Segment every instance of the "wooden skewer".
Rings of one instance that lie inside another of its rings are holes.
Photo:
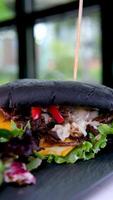
[[[79,57],[80,42],[80,37],[81,23],[82,19],[83,7],[83,0],[79,0],[79,9],[77,23],[77,33],[76,44],[75,53],[74,68],[74,80],[78,79],[77,78],[78,65]]]

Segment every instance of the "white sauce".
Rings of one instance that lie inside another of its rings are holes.
[[[60,139],[62,140],[60,141],[64,141],[64,140],[69,137],[71,132],[75,132],[77,131],[84,135],[85,136],[87,135],[86,128],[87,125],[89,124],[95,127],[96,129],[99,124],[100,123],[96,121],[92,121],[94,118],[98,116],[98,111],[94,111],[81,108],[75,108],[77,109],[73,110],[71,117],[72,121],[72,124],[68,123],[61,125],[55,125],[55,127],[51,130],[54,131],[55,131]]]
[[[57,132],[58,137],[62,140],[60,141],[64,141],[67,137],[68,138],[70,134],[70,130],[71,126],[68,122],[67,124],[61,125],[55,125],[55,127],[51,130]]]

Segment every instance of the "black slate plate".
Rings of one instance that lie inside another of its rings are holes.
[[[112,153],[107,154],[109,155],[105,154],[99,156],[95,159],[88,161],[80,161],[73,165],[58,165],[54,164],[50,165],[49,164],[41,169],[37,172],[35,172],[35,174],[37,178],[37,184],[33,186],[21,187],[23,188],[6,185],[4,186],[0,189],[0,200],[16,199],[17,200],[45,200],[43,199],[50,200],[64,200],[62,199],[69,200],[75,200],[79,198],[82,194],[83,193],[89,190],[102,181],[106,178],[113,174],[113,153]]]

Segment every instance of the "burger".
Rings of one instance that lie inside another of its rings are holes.
[[[25,80],[20,80],[0,86],[0,185],[4,182],[12,182],[21,185],[30,184],[34,184],[36,180],[31,171],[38,168],[44,161],[51,163],[53,162],[59,164],[65,163],[67,164],[71,163],[72,164],[79,160],[88,160],[94,158],[96,154],[106,148],[109,144],[109,139],[110,137],[112,142],[113,128],[113,90],[107,87],[100,85],[93,85],[85,83],[73,81],[40,81],[32,79],[23,79]]]

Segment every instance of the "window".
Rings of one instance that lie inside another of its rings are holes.
[[[67,80],[73,80],[73,65],[74,61],[75,39],[75,32],[76,34],[75,25],[75,17],[74,12],[65,16],[61,16],[55,20],[44,23],[39,23],[35,25],[34,30],[35,43],[36,55],[37,72],[40,79],[46,79]],[[101,61],[100,38],[100,20],[99,11],[98,7],[94,8],[84,13],[83,22],[82,20],[81,41],[80,56],[79,61],[78,80],[81,80],[89,82],[101,82]]]
[[[16,77],[21,78],[57,79],[64,80],[73,80],[73,74],[74,53],[75,45],[75,37],[76,33],[75,26],[75,14],[78,9],[78,0],[0,0],[0,33],[1,37],[5,36],[6,32],[12,31],[14,33],[12,49],[14,61],[11,68],[11,66],[9,61],[10,70],[12,67],[12,75],[10,72],[5,81],[15,79]],[[108,21],[113,18],[112,5],[112,1],[84,0],[84,15],[82,24],[81,43],[80,56],[79,63],[78,80],[89,82],[95,82],[99,83],[101,82],[108,86],[113,87],[113,75],[112,71],[113,61],[113,31],[112,24]],[[0,67],[1,81],[3,76],[1,74],[6,72]],[[8,66],[5,62],[4,66],[9,70]],[[3,63],[3,58],[1,58],[0,63]],[[0,48],[2,49],[3,44],[0,44]],[[14,46],[18,46],[18,51]],[[4,55],[4,50],[0,52]],[[102,60],[101,57],[101,52],[102,54]]]
[[[67,3],[74,1],[75,0],[33,0],[34,2],[34,10],[40,10],[48,8],[59,5]]]
[[[17,62],[17,44],[17,39],[15,29],[9,29],[7,30],[1,30],[0,33],[0,84],[3,83],[10,81],[11,81],[17,78],[18,71]]]

